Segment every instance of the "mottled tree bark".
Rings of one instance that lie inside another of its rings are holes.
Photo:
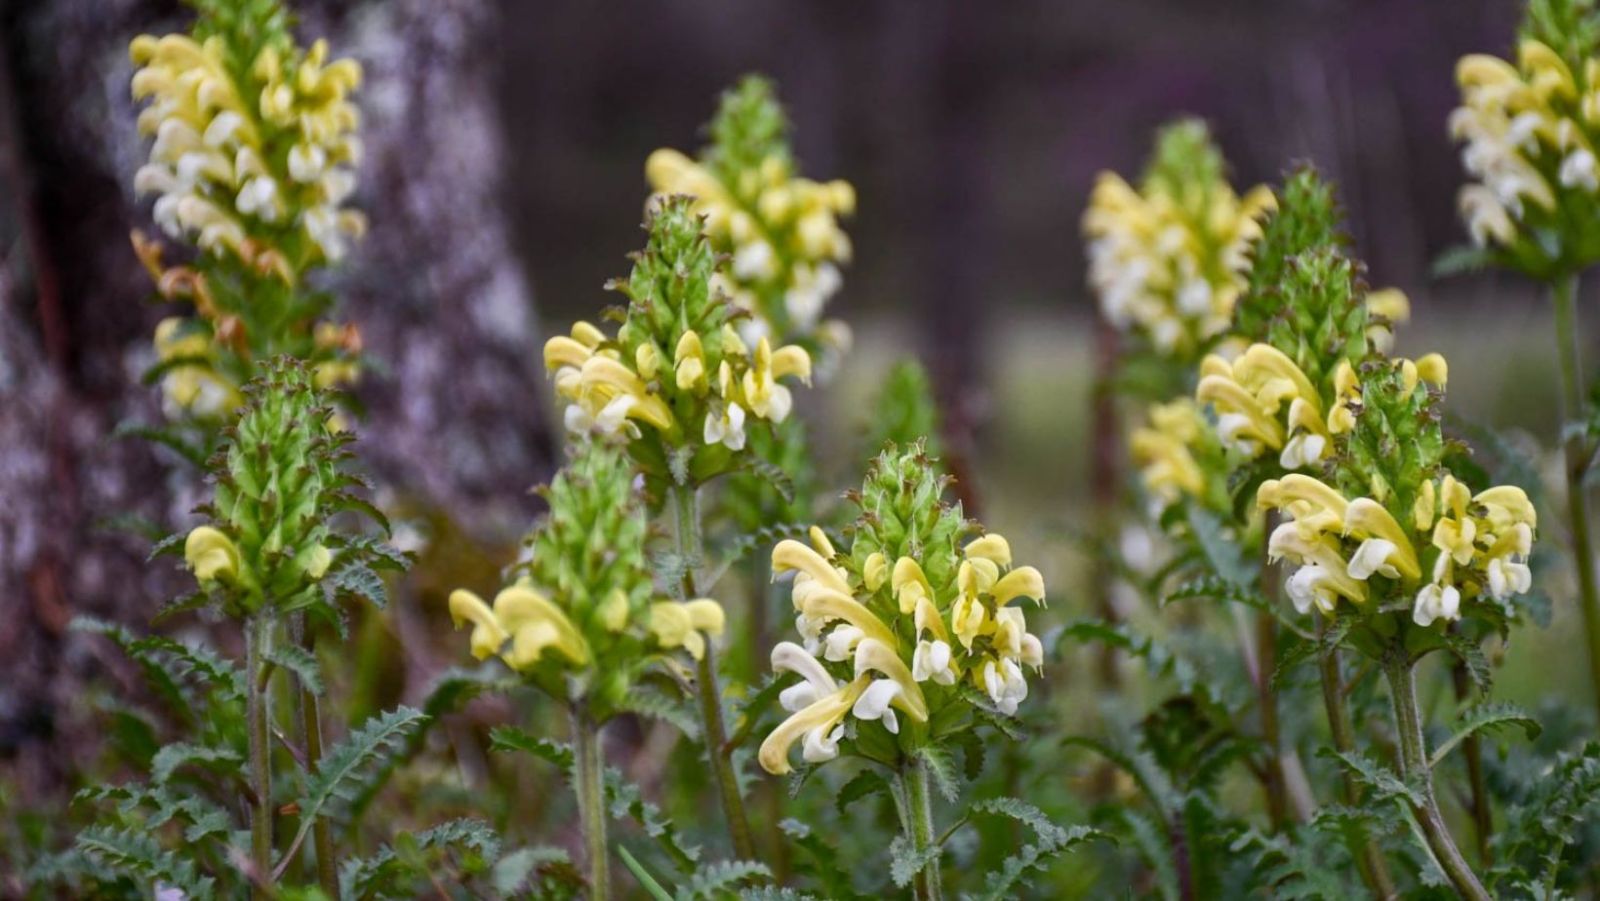
[[[146,538],[102,526],[113,517],[134,514],[169,528],[184,528],[199,485],[197,474],[138,441],[108,441],[118,422],[159,417],[153,389],[140,383],[159,309],[143,303],[150,289],[128,246],[129,229],[148,225],[148,208],[131,197],[131,178],[147,150],[135,133],[126,44],[135,34],[183,29],[189,15],[172,3],[141,0],[12,0],[0,17],[0,143],[5,164],[0,174],[0,513],[0,753],[30,786],[45,787],[74,765],[49,743],[75,708],[80,677],[98,667],[96,643],[67,641],[66,623],[83,612],[139,625],[182,583],[168,563],[145,564]],[[305,39],[326,35],[336,52],[364,62],[365,158],[356,203],[370,215],[372,231],[331,285],[347,299],[338,314],[359,323],[372,361],[358,392],[366,410],[358,452],[389,498],[407,509],[438,509],[479,537],[503,539],[525,525],[536,503],[525,490],[548,475],[552,459],[536,322],[527,281],[509,245],[499,189],[503,156],[495,91],[497,13],[489,0],[397,0],[353,6],[328,0],[298,5]]]

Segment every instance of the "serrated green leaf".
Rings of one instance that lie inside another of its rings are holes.
[[[280,642],[270,647],[265,655],[266,660],[282,668],[293,675],[303,689],[318,697],[325,693],[325,687],[321,677],[320,664],[311,652],[297,645]]]
[[[1536,740],[1543,728],[1531,715],[1515,704],[1501,702],[1480,704],[1464,710],[1459,714],[1456,727],[1451,736],[1435,748],[1429,762],[1430,768],[1436,767],[1457,744],[1479,730],[1510,725],[1520,726],[1529,741]]]
[[[759,880],[771,880],[772,872],[766,865],[754,861],[732,860],[709,862],[697,868],[686,885],[680,887],[676,895],[677,901],[715,901],[722,893],[734,891],[745,884]]]
[[[373,785],[387,775],[388,766],[414,731],[422,727],[428,718],[417,710],[403,706],[373,717],[325,754],[315,774],[310,775],[298,805],[303,831],[318,817],[339,817],[345,807],[358,796],[370,792]]]
[[[198,766],[218,773],[229,774],[237,772],[242,761],[240,755],[232,749],[207,747],[184,743],[174,743],[162,747],[151,760],[151,780],[157,785],[165,785],[179,768],[187,766]]]
[[[917,758],[924,766],[938,792],[948,801],[953,803],[958,799],[960,792],[960,785],[956,775],[955,764],[949,751],[937,745],[924,745],[915,752]]]

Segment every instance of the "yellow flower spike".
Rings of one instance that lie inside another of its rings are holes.
[[[231,539],[219,530],[209,526],[200,526],[190,531],[185,541],[185,559],[199,581],[205,583],[216,581],[234,582],[238,578],[240,563],[239,551]]]
[[[758,762],[768,772],[774,775],[783,775],[793,771],[788,762],[788,753],[795,742],[808,733],[817,732],[825,736],[835,728],[852,707],[870,682],[868,677],[860,677],[794,713],[773,730],[762,743],[757,754]]]
[[[635,367],[640,376],[646,380],[654,379],[661,365],[661,355],[654,343],[640,344],[635,353]]]
[[[830,563],[809,546],[793,539],[784,539],[775,546],[772,553],[771,566],[774,578],[784,573],[793,571],[806,574],[820,585],[844,595],[850,594],[850,586]]]
[[[989,533],[968,543],[962,551],[967,558],[980,558],[989,560],[1001,567],[1009,566],[1012,561],[1011,551],[1007,540],[1001,535],[997,533]]]
[[[891,588],[902,614],[910,614],[916,607],[919,600],[925,598],[931,599],[933,595],[931,586],[917,561],[908,556],[897,559],[891,578]]]
[[[588,322],[580,320],[574,323],[570,331],[571,338],[592,351],[606,341],[606,336],[599,328]]]
[[[914,628],[919,639],[924,632],[932,633],[935,639],[948,642],[949,638],[949,633],[937,608],[931,598],[924,597],[918,600],[914,613]]]
[[[1009,571],[995,583],[991,592],[996,606],[1003,606],[1018,597],[1034,598],[1042,607],[1046,602],[1045,588],[1041,574],[1034,566],[1023,566]]]
[[[854,660],[854,671],[858,679],[871,672],[876,672],[898,684],[901,690],[891,703],[919,722],[926,722],[928,718],[928,706],[919,685],[913,678],[909,668],[891,646],[867,637],[857,645]]]
[[[572,338],[561,336],[549,338],[544,347],[544,364],[547,371],[556,371],[563,367],[581,368],[593,353],[591,348]]]
[[[690,391],[703,383],[706,377],[706,371],[702,345],[698,334],[691,330],[684,333],[677,345],[674,356],[676,386],[683,391]]]
[[[781,378],[789,376],[796,376],[806,385],[810,386],[812,378],[812,362],[809,354],[801,347],[794,345],[786,345],[771,353],[771,370],[773,378]]]
[[[448,602],[449,611],[454,625],[458,630],[464,622],[474,623],[470,647],[472,655],[479,660],[483,660],[494,654],[498,653],[511,635],[501,626],[490,607],[475,593],[459,588],[450,594]]]
[[[872,552],[863,564],[863,579],[865,586],[869,592],[876,592],[884,583],[888,575],[888,565],[887,560],[881,552]]]
[[[523,668],[537,662],[544,647],[553,646],[574,665],[583,666],[590,662],[591,656],[587,643],[562,610],[542,593],[525,585],[515,585],[502,590],[496,597],[493,606],[494,616],[501,626],[513,636],[514,643],[526,641],[526,648],[514,648],[515,663],[508,657],[514,668]],[[534,628],[527,639],[522,639],[521,632],[530,627]],[[551,632],[548,642],[542,637],[547,630]]]
[[[1416,369],[1421,379],[1442,389],[1446,386],[1448,378],[1448,365],[1446,360],[1440,353],[1430,353],[1416,361]]]
[[[897,644],[893,632],[869,609],[848,595],[824,589],[808,592],[804,599],[801,612],[807,616],[827,620],[841,620],[861,630],[865,637],[877,640],[892,648]]]
[[[1379,538],[1396,546],[1394,564],[1399,571],[1406,579],[1418,579],[1422,575],[1416,552],[1403,529],[1385,507],[1370,498],[1359,498],[1349,503],[1344,520],[1344,533],[1360,538]]]

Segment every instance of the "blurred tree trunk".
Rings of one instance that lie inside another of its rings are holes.
[[[126,44],[135,33],[180,30],[189,15],[173,3],[150,0],[12,0],[0,4],[0,361],[0,623],[0,760],[15,759],[22,785],[42,789],[74,765],[51,750],[51,734],[69,729],[79,676],[96,665],[94,643],[68,643],[65,626],[75,614],[93,614],[142,627],[150,612],[182,583],[166,564],[145,565],[146,540],[103,524],[129,514],[181,529],[196,496],[198,477],[139,442],[107,440],[119,421],[156,419],[155,390],[140,383],[158,310],[143,303],[150,290],[127,245],[129,228],[147,225],[148,208],[134,201],[127,186],[146,149],[134,132]],[[362,95],[366,152],[357,204],[369,213],[373,229],[334,287],[347,299],[340,314],[359,323],[373,361],[359,392],[367,411],[357,451],[395,506],[446,514],[480,537],[505,538],[534,512],[525,489],[547,476],[552,460],[534,308],[524,274],[509,247],[499,190],[502,162],[499,109],[495,104],[496,20],[490,0],[404,0],[356,5],[324,0],[299,6],[306,38],[327,34],[337,53],[361,58],[368,72]]]

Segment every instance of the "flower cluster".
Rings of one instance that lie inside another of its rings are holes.
[[[1445,363],[1438,357],[1426,366],[1406,360],[1372,361],[1355,387],[1344,457],[1331,474],[1333,485],[1308,475],[1292,474],[1262,484],[1256,497],[1259,507],[1280,511],[1287,519],[1270,536],[1269,555],[1298,567],[1287,581],[1288,593],[1301,613],[1314,607],[1331,614],[1341,598],[1364,608],[1373,594],[1410,598],[1413,621],[1420,626],[1461,618],[1463,601],[1483,597],[1502,603],[1532,587],[1527,562],[1537,524],[1535,510],[1520,487],[1496,486],[1475,495],[1441,464],[1443,443],[1433,408],[1444,382]]]
[[[1112,172],[1099,175],[1082,223],[1089,243],[1090,280],[1106,318],[1119,329],[1137,331],[1161,354],[1188,358],[1229,329],[1248,265],[1247,250],[1260,233],[1259,215],[1275,206],[1270,188],[1258,185],[1240,198],[1226,181],[1223,162],[1200,121],[1185,121],[1165,128],[1139,190]]]
[[[710,125],[712,142],[696,161],[673,149],[658,149],[647,159],[646,176],[658,194],[691,194],[715,250],[731,257],[731,268],[718,279],[737,307],[751,314],[737,326],[743,340],[752,346],[765,337],[775,342],[795,342],[828,358],[847,349],[851,335],[843,321],[822,319],[824,307],[842,285],[839,266],[849,261],[852,245],[837,220],[854,212],[856,192],[843,180],[820,183],[799,176],[789,147],[788,123],[769,80],[750,75],[723,95],[718,113]]]
[[[917,445],[905,452],[888,449],[875,460],[859,494],[853,496],[861,511],[842,552],[817,528],[811,529],[809,545],[792,539],[781,542],[772,550],[773,573],[793,575],[792,596],[801,643],[781,641],[770,654],[774,670],[800,675],[801,681],[784,690],[779,701],[792,714],[765,739],[757,756],[763,768],[777,775],[789,771],[789,749],[799,740],[804,760],[815,764],[838,756],[841,741],[855,741],[857,752],[881,758],[943,737],[938,727],[951,731],[969,726],[959,706],[985,702],[996,715],[1012,716],[1029,691],[1024,667],[1041,668],[1044,654],[1039,639],[1028,631],[1023,611],[1010,603],[1024,597],[1044,602],[1042,576],[1031,566],[1013,567],[1009,542],[995,533],[970,538],[977,527],[939,499],[947,481]]]
[[[472,623],[471,653],[480,660],[493,656],[563,700],[570,690],[612,710],[622,700],[637,669],[651,653],[684,647],[697,659],[704,654],[706,635],[721,635],[724,619],[721,607],[709,598],[681,602],[656,598],[644,549],[648,526],[645,510],[634,484],[631,467],[621,451],[599,443],[585,441],[542,494],[551,506],[548,515],[526,542],[526,559],[513,568],[511,584],[498,593],[491,605],[469,590],[456,590],[449,597],[449,611],[457,626]]]
[[[318,41],[308,52],[297,47],[287,28],[285,12],[276,0],[249,0],[239,3],[201,2],[193,34],[136,37],[129,50],[137,69],[131,84],[134,99],[148,101],[139,118],[140,133],[153,138],[148,161],[134,176],[136,192],[155,195],[154,220],[170,238],[194,241],[203,252],[189,264],[167,265],[161,244],[136,231],[132,242],[163,300],[192,302],[196,317],[164,321],[158,331],[156,343],[168,418],[221,419],[237,406],[237,387],[252,376],[252,361],[285,353],[317,363],[319,382],[331,386],[355,380],[361,343],[355,328],[322,321],[332,299],[305,285],[305,276],[316,267],[338,261],[366,225],[360,212],[343,208],[355,185],[354,168],[360,159],[359,114],[348,95],[360,83],[361,69],[353,60],[329,61],[326,42]]]
[[[1129,439],[1129,450],[1140,471],[1141,480],[1147,493],[1164,508],[1184,497],[1197,497],[1205,494],[1208,486],[1207,471],[1196,456],[1213,431],[1195,402],[1187,398],[1179,398],[1169,403],[1151,405],[1147,414],[1147,423],[1133,430]]]
[[[365,229],[360,213],[340,208],[353,191],[361,146],[355,134],[360,114],[347,95],[360,84],[361,68],[353,59],[329,61],[326,41],[317,41],[308,52],[295,46],[285,27],[283,10],[272,3],[252,2],[231,11],[218,3],[208,35],[199,41],[187,35],[141,36],[132,41],[129,54],[138,69],[131,82],[134,99],[149,101],[137,120],[141,134],[153,137],[148,163],[135,176],[136,191],[156,194],[155,220],[171,237],[193,236],[202,249],[218,254],[231,253],[258,270],[291,281],[310,257],[336,261],[346,254],[348,239]]]
[[[1600,163],[1596,156],[1596,142],[1600,140],[1600,59],[1595,58],[1597,30],[1544,21],[1553,11],[1533,5],[1513,62],[1488,54],[1468,54],[1457,64],[1456,75],[1462,103],[1449,117],[1450,135],[1463,144],[1462,163],[1473,182],[1460,189],[1458,206],[1476,245],[1508,251],[1517,261],[1538,274],[1553,266],[1581,266],[1600,257],[1600,241],[1591,234],[1600,215]]]
[[[338,545],[328,523],[335,510],[352,502],[347,490],[358,481],[340,470],[341,447],[349,438],[330,432],[325,423],[334,413],[310,371],[290,357],[267,362],[261,377],[243,387],[245,406],[236,424],[226,430],[227,446],[216,468],[213,502],[201,508],[212,521],[189,532],[184,545],[185,559],[204,588],[224,591],[228,603],[250,613],[267,606],[279,609],[298,609],[321,599],[316,584],[328,572]]]
[[[586,321],[575,324],[570,335],[553,337],[545,345],[544,358],[560,396],[568,403],[565,418],[568,429],[640,438],[646,425],[666,448],[690,447],[699,438],[705,448],[736,452],[744,448],[749,420],[781,422],[791,413],[792,395],[782,379],[793,377],[809,383],[812,359],[804,349],[793,344],[774,349],[765,336],[750,346],[734,326],[742,314],[713,286],[717,258],[701,233],[690,197],[664,197],[655,205],[646,224],[650,239],[627,281],[613,284],[630,298],[627,315],[614,339]],[[662,453],[640,463],[664,463]]]

